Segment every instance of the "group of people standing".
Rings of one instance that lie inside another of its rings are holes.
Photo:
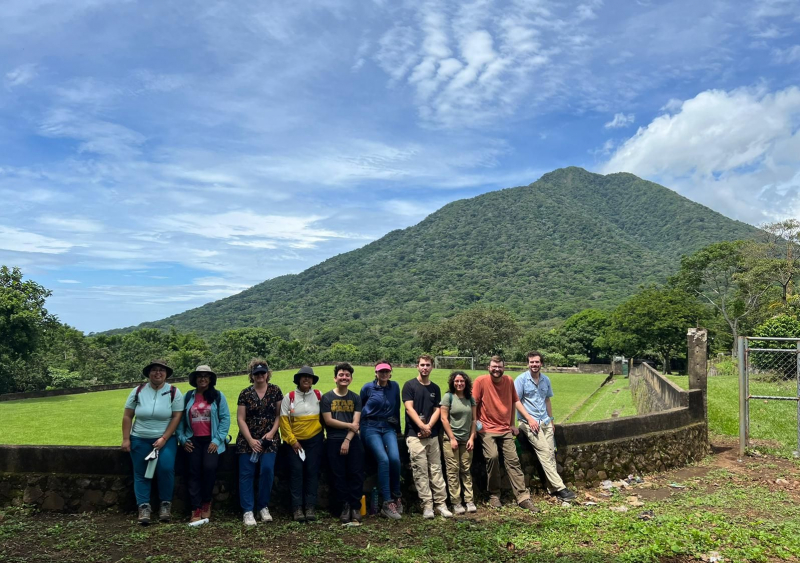
[[[282,439],[292,448],[289,458],[292,518],[296,521],[315,520],[319,472],[322,456],[326,455],[342,523],[361,522],[365,451],[369,451],[377,463],[377,488],[381,497],[380,514],[391,519],[401,519],[405,507],[400,488],[400,458],[397,438],[403,435],[409,452],[413,477],[424,519],[476,511],[471,470],[474,449],[479,442],[486,464],[490,507],[500,508],[500,452],[518,506],[535,512],[514,443],[520,433],[531,443],[545,472],[549,492],[567,502],[576,496],[566,488],[556,470],[550,380],[541,372],[542,354],[528,353],[528,369],[513,380],[504,374],[504,363],[501,357],[491,357],[489,372],[473,381],[463,370],[450,373],[445,394],[430,378],[433,358],[424,354],[417,359],[418,376],[400,387],[392,378],[392,365],[384,360],[375,365],[375,379],[363,386],[358,394],[349,389],[355,369],[347,362],[334,366],[334,388],[324,394],[314,388],[320,378],[306,365],[294,375],[295,389],[285,395],[270,380],[272,373],[266,361],[256,357],[247,366],[251,385],[239,393],[236,416],[239,432],[235,445],[239,464],[239,495],[245,526],[256,526],[256,515],[264,522],[273,521],[269,509],[277,452]],[[132,390],[124,407],[122,449],[131,453],[140,524],[149,524],[151,517],[151,478],[158,475],[159,521],[170,521],[176,451],[180,445],[187,452],[189,471],[188,487],[194,523],[209,517],[219,456],[227,446],[231,417],[224,394],[215,389],[217,376],[209,366],[199,366],[188,378],[193,389],[185,395],[165,381],[173,372],[163,361],[153,361],[142,370],[148,382]],[[405,431],[400,430],[400,402],[405,406]],[[254,482],[258,483],[258,498],[254,492]]]

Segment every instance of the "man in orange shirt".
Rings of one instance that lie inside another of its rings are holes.
[[[518,428],[514,425],[514,412],[518,412],[522,418],[530,423],[530,416],[524,408],[520,401],[511,378],[504,375],[504,360],[498,356],[493,356],[488,367],[490,373],[476,378],[473,387],[473,396],[476,402],[480,438],[488,476],[489,506],[496,508],[502,507],[500,496],[500,484],[501,480],[498,448],[502,449],[506,472],[518,505],[522,508],[534,512],[540,511],[532,503],[530,493],[524,482],[524,476],[515,446],[515,439],[519,432]]]

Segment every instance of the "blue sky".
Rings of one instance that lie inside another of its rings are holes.
[[[273,276],[298,272],[330,256],[360,247],[393,229],[407,227],[449,201],[500,188],[529,184],[552,169],[575,164],[600,173],[627,171],[658,182],[731,217],[753,224],[800,214],[800,0],[702,1],[486,1],[318,0],[307,2],[4,0],[0,24],[0,263],[20,266],[25,274],[54,291],[48,306],[62,320],[84,331],[98,331],[158,319],[232,294]]]

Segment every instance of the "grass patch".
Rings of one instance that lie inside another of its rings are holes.
[[[761,442],[760,449],[785,456],[797,449],[797,403],[792,401],[762,400],[750,399],[750,438]],[[709,429],[713,432],[724,435],[739,437],[739,389],[738,376],[716,376],[708,378],[708,407]],[[751,395],[796,396],[796,381],[765,382],[751,379],[750,388]],[[688,376],[666,376],[672,381],[683,388],[688,390]]]
[[[619,417],[632,416],[637,414],[629,387],[629,380],[617,375],[612,381],[602,387],[582,404],[569,416],[565,422],[574,423],[608,419],[615,415]]]
[[[121,443],[121,422],[123,405],[131,389],[117,390],[14,401],[0,402],[0,444],[112,446]],[[560,413],[567,413],[577,404],[583,401],[598,387],[606,376],[599,375],[554,374],[550,376],[554,391],[553,406],[557,421]],[[240,391],[250,384],[247,375],[219,379],[217,388],[223,391],[233,414]],[[374,378],[374,369],[357,365],[351,387],[356,393],[367,382]],[[280,387],[285,394],[294,388],[292,380],[295,369],[273,372],[272,382]],[[317,388],[324,392],[333,388],[333,365],[314,368],[320,379]],[[400,385],[417,375],[416,368],[396,368],[392,376]],[[431,378],[445,391],[450,370],[433,370]],[[191,388],[188,383],[178,383],[178,387],[184,392]],[[235,437],[239,432],[233,419],[231,433]],[[470,371],[472,377],[482,374],[482,371]],[[509,372],[510,377],[516,377],[517,373]]]

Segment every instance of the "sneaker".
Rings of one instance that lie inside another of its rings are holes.
[[[362,516],[359,510],[355,509],[354,508],[351,512],[351,521],[357,522],[360,523],[362,522]]]
[[[167,501],[163,501],[160,506],[159,513],[159,521],[165,523],[170,522],[171,518],[171,504],[173,503]]]
[[[203,503],[200,509],[201,513],[201,518],[209,518],[210,520],[211,512],[211,502],[205,502],[207,503]]]
[[[350,507],[348,503],[344,503],[339,518],[341,523],[345,524],[351,522],[351,511]]]
[[[149,503],[145,503],[138,506],[138,523],[143,526],[147,526],[150,522],[151,512],[151,506]]]
[[[423,518],[426,519],[432,519],[436,516],[435,515],[433,508],[427,507],[423,509]]]
[[[382,506],[381,513],[384,516],[388,518],[398,520],[402,518],[401,514],[398,514],[396,504],[393,502],[385,501]]]
[[[436,511],[443,517],[445,518],[449,518],[453,517],[453,513],[449,510],[445,504],[441,504],[436,507]]]
[[[459,503],[457,503],[453,505],[453,513],[459,515],[464,514],[466,511],[463,505]]]
[[[568,502],[575,499],[578,496],[573,492],[566,488],[556,491],[555,496],[563,501],[567,501]]]
[[[475,504],[472,502],[467,502],[466,505],[466,511],[469,513],[473,513],[477,512],[477,508]]]
[[[269,511],[268,507],[263,507],[259,512],[260,517],[262,522],[272,522],[272,517]]]
[[[310,521],[311,522],[315,521],[316,519],[315,507],[308,507],[305,511],[305,517],[306,521]]]
[[[203,519],[200,508],[193,510],[190,520],[190,524],[191,523],[197,522]]]
[[[252,511],[248,511],[244,513],[243,518],[243,524],[246,526],[251,527],[256,525],[256,521],[254,517],[254,515]]]
[[[518,503],[518,506],[523,509],[536,513],[540,512],[540,509],[534,505],[530,499],[526,499]]]
[[[492,495],[489,499],[488,503],[490,507],[497,509],[502,508],[502,503],[499,497],[499,496]]]
[[[301,507],[298,507],[293,510],[293,520],[296,522],[303,522],[307,519]]]
[[[399,497],[394,500],[394,505],[395,503],[397,513],[401,515],[403,514],[404,509],[402,501],[403,500]]]

